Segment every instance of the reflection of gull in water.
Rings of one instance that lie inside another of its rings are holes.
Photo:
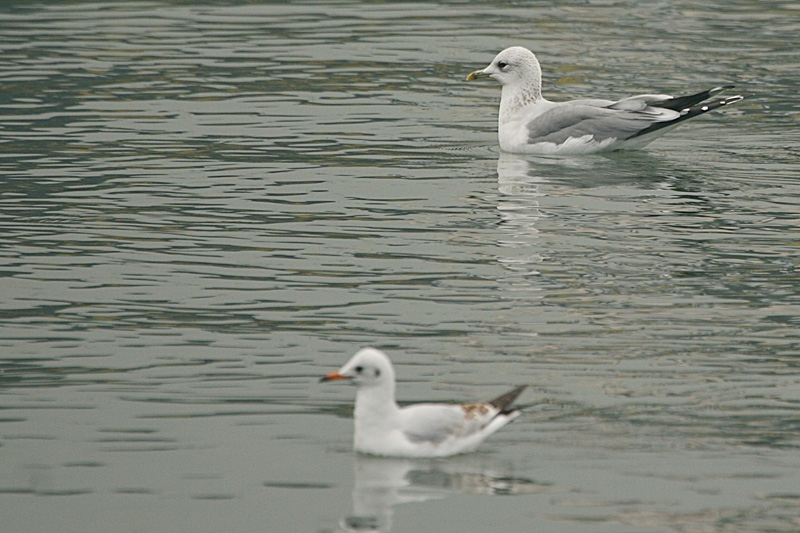
[[[538,210],[538,197],[543,195],[539,190],[539,184],[547,182],[546,178],[532,174],[530,162],[526,159],[512,154],[501,153],[497,165],[499,191],[504,195],[503,200],[499,207],[501,213],[508,213],[513,214],[523,210],[528,212],[524,218],[536,220],[541,216]],[[518,217],[510,216],[505,218],[510,221]]]
[[[499,188],[498,210],[502,218],[502,226],[507,232],[507,237],[499,242],[501,247],[520,249],[524,251],[522,255],[508,254],[497,259],[503,266],[518,274],[539,274],[532,266],[541,263],[542,255],[530,252],[535,249],[534,242],[538,237],[538,230],[535,224],[544,216],[540,211],[539,198],[544,195],[539,190],[540,183],[547,183],[546,179],[533,173],[528,159],[513,154],[501,153],[497,166]]]
[[[536,483],[532,480],[501,473],[502,469],[497,465],[487,467],[476,459],[460,460],[390,459],[372,457],[356,456],[355,460],[352,514],[340,522],[341,529],[352,532],[389,532],[392,525],[393,506],[400,504],[418,502],[444,498],[451,493],[499,495],[531,493],[551,490],[549,486]]]

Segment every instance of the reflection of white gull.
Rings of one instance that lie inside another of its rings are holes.
[[[509,407],[526,386],[520,386],[489,402],[454,405],[442,404],[418,404],[400,408],[395,401],[395,374],[389,358],[381,351],[371,348],[365,348],[356,353],[340,370],[323,377],[322,381],[348,379],[357,386],[354,447],[356,451],[375,455],[405,457],[442,457],[472,451],[490,435],[518,416],[521,411]]]
[[[391,527],[391,520],[394,505],[413,502],[418,502],[446,497],[445,491],[439,490],[414,489],[407,475],[414,465],[408,460],[384,459],[357,456],[355,464],[355,478],[353,492],[353,513],[341,522],[342,527],[348,531],[389,531]]]
[[[532,480],[499,473],[497,467],[488,468],[482,464],[486,460],[465,462],[461,460],[431,460],[391,459],[362,456],[356,456],[355,461],[355,473],[352,514],[340,522],[343,530],[355,532],[361,531],[388,532],[391,528],[394,505],[440,499],[451,493],[478,494],[513,494],[530,493],[553,490],[548,485],[538,484]]]
[[[482,76],[492,77],[502,84],[498,133],[501,150],[518,153],[559,154],[589,153],[604,150],[634,149],[643,147],[687,119],[744,99],[741,95],[705,102],[720,92],[733,86],[718,87],[695,94],[676,98],[661,94],[647,94],[634,96],[617,101],[597,99],[588,99],[563,102],[551,102],[543,98],[541,69],[535,55],[527,49],[518,46],[506,49],[499,53],[487,68],[469,73],[467,81]]]
[[[539,185],[548,181],[536,173],[531,172],[531,165],[526,157],[508,153],[501,153],[497,164],[499,196],[497,200],[497,207],[502,219],[501,227],[505,230],[507,235],[497,243],[505,251],[497,260],[510,271],[514,273],[514,278],[509,280],[514,290],[522,290],[528,286],[527,276],[539,274],[538,269],[543,260],[541,248],[538,244],[539,231],[536,226],[540,219],[545,216],[541,213],[539,202],[544,193],[540,192]]]
[[[522,230],[526,233],[536,233],[535,222],[543,216],[539,209],[539,198],[545,195],[539,191],[539,184],[547,182],[546,178],[530,173],[530,164],[524,157],[502,152],[497,164],[498,182],[498,190],[503,195],[498,206],[505,222]]]

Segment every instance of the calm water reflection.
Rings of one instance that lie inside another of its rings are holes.
[[[349,531],[391,531],[394,507],[403,504],[436,500],[458,493],[473,495],[514,495],[553,491],[553,487],[539,486],[531,479],[516,478],[507,471],[503,471],[502,466],[487,464],[487,459],[459,458],[444,461],[356,457],[354,466],[353,501],[352,513],[340,522],[340,528]],[[504,469],[511,470],[506,464]]]
[[[505,4],[343,2],[314,4],[129,2],[17,4],[0,8],[0,276],[0,514],[8,531],[325,531],[372,528],[387,531],[795,531],[799,528],[798,228],[800,132],[797,128],[797,8],[774,2],[640,3],[610,2]],[[578,158],[523,158],[496,151],[497,86],[463,83],[464,76],[513,43],[538,52],[552,99],[684,91],[732,81],[752,98],[683,127],[642,152]],[[404,401],[490,398],[511,384],[529,382],[535,406],[475,454],[444,461],[414,462],[355,457],[350,453],[352,389],[316,387],[316,380],[366,344],[384,347],[396,363]]]

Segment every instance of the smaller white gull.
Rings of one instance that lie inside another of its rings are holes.
[[[519,386],[491,401],[460,404],[440,404],[428,403],[399,407],[395,399],[395,375],[391,361],[385,353],[373,348],[364,348],[355,354],[340,370],[324,376],[320,381],[347,380],[356,385],[354,447],[357,452],[375,455],[401,457],[444,457],[472,451],[490,435],[517,417],[521,411],[509,407],[527,386]]]
[[[467,82],[485,75],[502,83],[498,130],[500,148],[506,152],[544,154],[575,154],[624,149],[637,149],[643,147],[684,121],[707,112],[744,99],[739,95],[703,102],[712,98],[718,93],[734,86],[728,85],[681,97],[659,94],[642,94],[617,101],[598,99],[587,99],[558,102],[547,101],[542,95],[542,77],[540,65],[534,54],[526,48],[515,46],[501,51],[486,68],[472,72],[467,77]]]

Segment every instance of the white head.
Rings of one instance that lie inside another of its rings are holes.
[[[347,379],[360,388],[388,386],[394,387],[395,375],[391,362],[386,354],[379,350],[372,348],[364,348],[356,353],[341,369],[322,378],[323,381]]]
[[[482,70],[475,71],[468,75],[467,80],[472,80],[482,76],[489,76],[503,84],[504,94],[507,89],[519,94],[523,101],[537,100],[541,99],[541,68],[534,54],[529,50],[523,47],[515,46],[506,49],[497,54],[489,66]]]
[[[484,74],[488,75],[499,81],[502,85],[532,81],[541,84],[541,69],[537,59],[533,53],[525,48],[516,46],[508,48],[498,53],[489,66],[483,70]]]

